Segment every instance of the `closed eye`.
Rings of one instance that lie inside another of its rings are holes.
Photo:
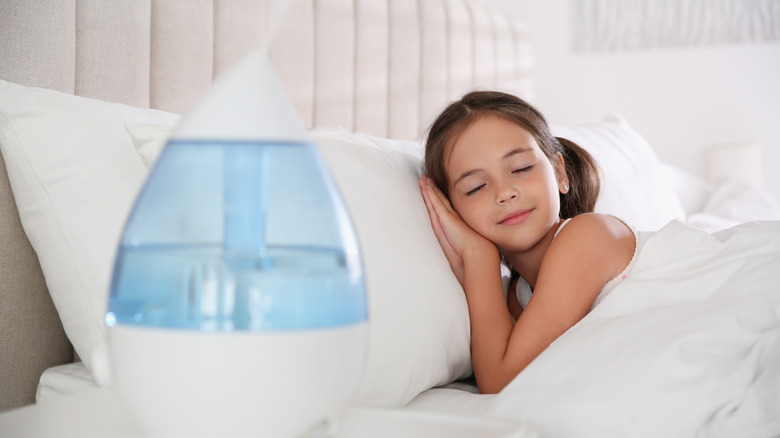
[[[466,196],[470,196],[476,193],[480,190],[485,187],[485,184],[483,184],[473,189],[466,192]]]
[[[531,169],[532,171],[533,166],[528,166],[523,168],[522,168],[512,171],[513,174],[516,174],[530,171]]]

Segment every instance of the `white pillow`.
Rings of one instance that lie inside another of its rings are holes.
[[[152,164],[179,115],[87,99],[49,90],[23,87],[0,81],[0,143],[24,229],[38,255],[51,294],[71,342],[87,366],[91,366],[92,350],[104,337],[104,315],[115,252],[126,217],[147,173],[146,165]],[[336,133],[316,134],[318,143],[350,210],[362,248],[369,298],[369,339],[367,369],[354,403],[363,405],[402,406],[425,389],[470,375],[469,324],[465,298],[446,261],[431,230],[417,183],[419,175],[419,144]]]
[[[364,376],[354,401],[358,405],[383,406],[403,406],[422,391],[471,374],[469,345],[470,335],[467,306],[463,292],[452,273],[433,233],[417,182],[420,175],[422,148],[421,143],[383,139],[359,134],[319,130],[311,133],[340,190],[352,218],[360,244],[365,268],[369,307],[369,327],[368,357]],[[170,131],[170,127],[141,124],[127,127],[139,152],[149,164],[155,161]]]
[[[0,80],[0,145],[23,227],[38,256],[50,292],[66,333],[80,357],[89,367],[93,347],[105,337],[103,320],[107,299],[107,292],[116,248],[125,218],[147,173],[124,127],[126,122],[170,123],[173,117],[166,113],[78,97],[45,89],[24,87]]]
[[[649,144],[620,114],[612,113],[605,116],[602,122],[575,127],[551,126],[553,134],[573,141],[592,154],[602,170],[601,193],[595,211],[615,215],[641,230],[658,230],[673,219],[686,220],[685,211],[659,159]]]
[[[147,168],[151,168],[167,141],[172,129],[172,125],[168,125],[151,123],[127,123],[126,128],[132,139],[136,151]]]
[[[675,191],[684,209],[687,218],[703,209],[707,199],[711,196],[713,189],[712,185],[701,178],[677,166],[667,163],[662,162],[661,166],[668,180]]]
[[[687,224],[709,232],[713,232],[725,229],[741,223],[759,220],[763,221],[780,220],[780,204],[767,190],[742,181],[731,179],[722,179],[713,189],[700,211],[688,216]]]
[[[422,149],[419,143],[388,140],[363,135],[315,133],[315,139],[340,189],[352,217],[361,246],[366,272],[369,306],[370,330],[366,374],[358,392],[357,403],[384,406],[405,404],[422,391],[471,374],[469,318],[464,293],[454,276],[432,231],[418,184]]]

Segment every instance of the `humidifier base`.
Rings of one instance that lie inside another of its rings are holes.
[[[366,323],[340,327],[314,330],[266,332],[198,333],[165,329],[155,329],[119,325],[109,328],[109,347],[113,372],[113,383],[139,427],[153,437],[295,437],[311,429],[324,420],[338,416],[348,402],[359,382],[365,358]]]

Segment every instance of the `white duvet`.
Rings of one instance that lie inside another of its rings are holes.
[[[460,395],[459,407],[520,421],[537,429],[542,437],[780,437],[780,222],[747,223],[711,235],[674,221],[656,233],[639,233],[643,246],[630,273],[591,313],[557,340],[496,396]],[[445,398],[432,393],[420,396],[410,407],[438,409]],[[451,406],[454,399],[451,390],[444,390]]]

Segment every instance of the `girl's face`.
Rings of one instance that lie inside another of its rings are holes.
[[[546,157],[530,132],[522,127],[499,116],[485,115],[469,125],[449,148],[445,157],[445,168],[448,178],[450,200],[454,208],[469,226],[495,244],[502,253],[520,252],[530,249],[548,233],[559,219],[559,191],[568,183],[560,154],[554,166]]]

